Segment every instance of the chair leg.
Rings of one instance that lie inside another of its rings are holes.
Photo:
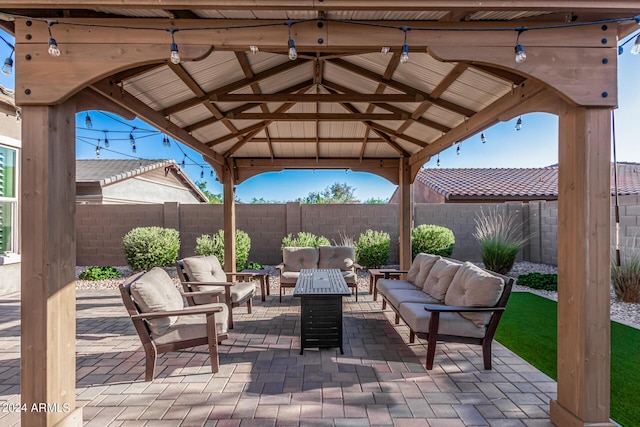
[[[410,330],[409,338],[409,342],[411,343],[415,343],[415,332],[412,330]]]
[[[218,342],[216,321],[215,318],[215,313],[211,313],[206,315],[207,327],[207,334],[209,339],[208,348],[209,346],[211,369],[212,367],[212,373],[217,373],[219,369]]]
[[[400,322],[400,318],[398,313],[396,313],[395,316],[395,323],[397,326]]]
[[[382,310],[385,310],[386,308],[386,301],[383,297],[382,304]]]
[[[284,287],[280,286],[279,293],[280,294],[279,297],[279,301],[281,304],[282,300],[283,288]]]
[[[145,381],[153,381],[155,375],[155,371],[157,355],[157,351],[154,345],[150,344],[144,346],[146,356],[145,365]]]
[[[437,335],[439,324],[439,312],[432,312],[429,327],[429,331],[427,348],[426,363],[426,369],[430,371],[433,367],[436,346],[437,340]]]
[[[355,297],[356,303],[358,300],[358,292],[357,283],[355,287],[354,286]]]
[[[247,306],[248,314],[251,314],[252,312],[252,300],[251,298],[247,300]]]
[[[492,340],[484,339],[482,344],[483,358],[484,366],[485,370],[491,370],[492,368],[492,359],[491,361],[492,355],[491,348],[492,344]]]

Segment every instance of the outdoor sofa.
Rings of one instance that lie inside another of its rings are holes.
[[[377,291],[383,298],[382,305],[384,310],[389,305],[396,314],[395,321],[397,325],[401,318],[410,329],[410,343],[414,343],[416,336],[428,339],[426,365],[426,369],[432,369],[437,340],[482,344],[484,368],[491,369],[491,344],[501,316],[504,310],[513,285],[513,279],[481,268],[470,262],[463,262],[428,254],[418,254],[406,274],[406,280],[384,278],[377,280]]]

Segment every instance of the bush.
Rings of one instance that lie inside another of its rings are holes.
[[[621,265],[619,266],[614,262],[611,267],[611,277],[615,294],[621,301],[631,303],[636,303],[640,302],[640,253],[634,249],[629,255],[625,256],[621,259]]]
[[[486,214],[483,210],[475,219],[476,225],[474,236],[480,243],[483,263],[487,269],[505,275],[512,269],[517,254],[529,238],[523,237],[521,224],[518,224],[515,217],[500,213],[496,209]]]
[[[451,257],[455,244],[455,238],[453,232],[449,229],[445,227],[436,225],[427,225],[423,224],[411,230],[412,260],[418,253],[427,253],[447,257]]]
[[[176,230],[167,228],[155,227],[140,227],[133,229],[126,234],[123,239],[122,244],[127,262],[132,269],[137,270],[148,270],[156,266],[161,267],[173,265],[177,258],[180,245],[179,234]]]
[[[121,277],[120,273],[114,268],[109,266],[104,267],[90,267],[86,269],[79,275],[79,279],[84,280],[89,280],[93,281],[117,278]]]
[[[388,233],[380,231],[375,231],[368,229],[365,233],[361,234],[355,244],[355,248],[356,262],[367,268],[376,268],[387,264],[389,256],[390,241],[390,237]]]
[[[307,232],[300,232],[294,237],[291,233],[283,238],[281,248],[290,247],[311,247],[326,246],[331,245],[329,241],[326,237],[322,236],[317,236],[311,233]]]
[[[516,283],[519,285],[529,287],[533,289],[552,291],[557,291],[557,274],[528,273],[530,274],[524,274],[519,276]]]
[[[264,267],[262,264],[254,262],[250,262],[247,266],[246,268],[252,270],[260,270],[264,268]]]
[[[224,232],[221,228],[214,236],[202,235],[196,239],[195,253],[198,255],[215,255],[218,259],[224,268]],[[249,236],[246,232],[237,229],[235,233],[236,245],[236,271],[242,271],[245,267],[248,260],[251,244],[251,240]]]

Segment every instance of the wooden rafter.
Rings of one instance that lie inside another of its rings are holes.
[[[354,114],[334,113],[277,113],[251,113],[227,114],[227,118],[234,120],[258,120],[281,121],[351,121],[374,120],[405,120],[409,115],[409,113],[404,114],[386,113],[380,114],[352,113]]]
[[[293,137],[285,138],[272,138],[274,137],[268,139],[264,138],[253,138],[251,142],[261,143],[265,143],[270,141],[272,143],[317,143],[315,142],[324,143],[333,143],[337,144],[356,143],[363,141],[361,138],[331,138],[327,137],[319,138],[314,137],[304,138],[297,138]],[[386,141],[380,139],[374,138],[369,140],[371,142],[381,143]]]
[[[220,102],[253,102],[270,103],[293,102],[315,102],[326,103],[349,102],[362,102],[366,103],[385,102],[420,102],[424,99],[420,95],[406,94],[366,94],[353,92],[345,94],[289,94],[285,93],[271,94],[223,94],[211,96],[209,100]]]

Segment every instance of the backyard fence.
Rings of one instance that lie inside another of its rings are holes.
[[[368,229],[388,232],[391,237],[390,264],[398,263],[398,204],[348,204],[318,205],[289,203],[284,204],[237,204],[236,209],[236,227],[248,233],[251,239],[250,261],[271,265],[282,262],[280,245],[283,237],[290,233],[304,231],[327,237],[331,241],[340,242],[342,234],[356,238]],[[171,202],[157,205],[78,205],[76,223],[77,265],[126,265],[121,243],[123,236],[132,228],[144,226],[172,227],[180,232],[181,246],[180,257],[194,255],[195,239],[203,234],[213,234],[223,227],[223,205],[188,205]],[[518,217],[525,233],[530,233],[532,237],[517,259],[557,265],[557,243],[558,215],[557,202],[533,201],[535,202],[424,204],[415,204],[414,209],[414,225],[435,224],[450,228],[455,235],[456,243],[453,257],[462,260],[481,261],[480,248],[473,235],[476,215],[483,210],[496,209]],[[628,245],[640,232],[640,204],[637,196],[620,196],[620,233],[622,245]]]

